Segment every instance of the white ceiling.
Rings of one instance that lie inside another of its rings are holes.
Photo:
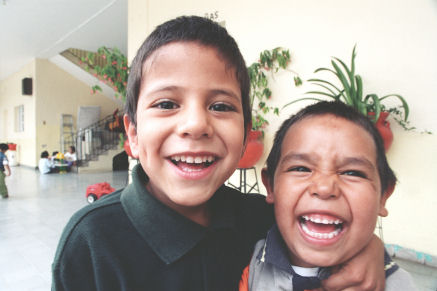
[[[0,0],[0,81],[19,70],[34,58],[50,58],[71,47],[94,51],[101,46],[116,47],[125,53],[127,52],[127,0]]]

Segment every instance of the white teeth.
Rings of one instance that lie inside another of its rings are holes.
[[[312,237],[320,239],[331,239],[339,234],[341,230],[339,229],[337,229],[329,233],[319,233],[309,230],[305,224],[301,224],[302,230],[307,234]]]
[[[323,219],[310,217],[306,215],[304,215],[301,217],[307,221],[310,221],[315,223],[328,224],[339,224],[343,223],[343,221],[338,219],[334,220],[330,220],[325,218]]]
[[[207,162],[212,162],[216,159],[212,156],[194,156],[174,155],[176,156],[172,156],[171,159],[176,162],[182,161],[180,162],[182,162],[199,164]]]

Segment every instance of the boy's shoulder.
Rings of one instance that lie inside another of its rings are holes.
[[[74,244],[78,241],[84,242],[86,240],[91,240],[106,228],[110,226],[114,221],[118,220],[123,212],[121,208],[120,197],[123,190],[118,190],[113,193],[105,196],[95,202],[80,209],[71,217],[64,229],[61,237],[55,257],[55,260],[61,256],[65,249],[67,244]]]

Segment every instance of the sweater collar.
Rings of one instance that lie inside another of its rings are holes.
[[[148,180],[147,176],[139,163],[132,171],[132,183],[125,188],[121,196],[121,203],[130,220],[141,236],[157,255],[167,264],[171,264],[180,258],[192,249],[206,236],[208,232],[216,229],[231,228],[235,228],[235,217],[229,203],[226,203],[226,195],[223,194],[224,186],[218,190],[210,201],[211,217],[211,225],[207,227],[202,226],[188,219],[162,203],[149,193],[145,186]]]

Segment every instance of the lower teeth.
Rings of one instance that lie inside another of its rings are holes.
[[[320,239],[331,239],[336,236],[340,233],[341,229],[339,228],[332,232],[328,233],[319,233],[309,230],[305,224],[301,224],[302,230],[307,234],[312,237]]]

